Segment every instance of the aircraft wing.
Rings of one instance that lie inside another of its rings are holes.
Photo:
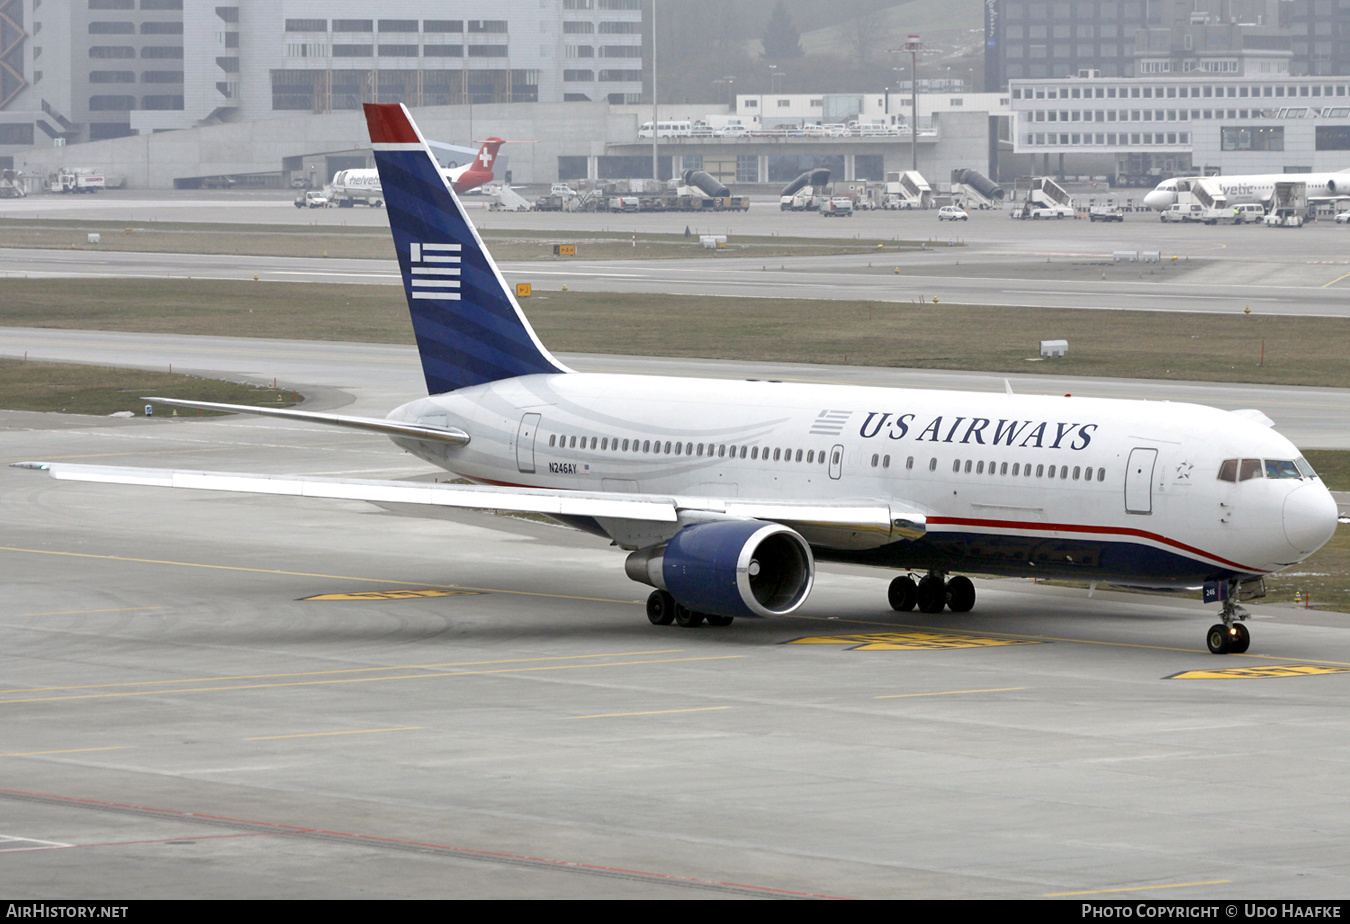
[[[800,502],[791,500],[628,494],[554,489],[274,475],[35,462],[12,462],[12,467],[47,471],[54,479],[63,480],[424,505],[445,507],[530,512],[563,517],[586,517],[682,525],[714,519],[754,519],[770,521],[796,528],[810,540],[813,535],[828,539],[849,539],[849,546],[874,547],[901,539],[919,539],[926,531],[926,516],[916,508],[875,499]]]
[[[385,419],[328,414],[284,408],[274,408],[196,401],[158,397],[145,397],[141,400],[176,406],[280,418],[358,429],[429,442],[443,442],[466,446],[470,441],[469,434],[461,429],[407,423]]]

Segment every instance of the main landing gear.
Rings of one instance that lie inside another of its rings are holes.
[[[691,610],[676,601],[668,591],[656,590],[649,595],[646,605],[648,619],[654,625],[664,626],[673,623],[683,628],[697,628],[705,623],[712,627],[726,627],[733,623],[734,617],[702,613]]]
[[[953,612],[968,612],[973,608],[976,598],[976,591],[970,579],[960,575],[946,580],[943,572],[932,571],[916,582],[912,576],[906,575],[893,579],[888,590],[888,600],[893,610],[904,612],[918,608],[922,613],[939,614],[945,607]]]
[[[1245,620],[1249,613],[1235,602],[1238,596],[1238,582],[1232,579],[1229,583],[1227,597],[1223,600],[1221,615],[1222,623],[1210,627],[1207,634],[1207,645],[1211,654],[1245,653],[1250,645],[1250,634],[1247,628],[1240,620]]]

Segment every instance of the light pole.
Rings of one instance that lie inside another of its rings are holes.
[[[910,77],[912,90],[911,99],[911,130],[912,152],[912,170],[917,171],[917,146],[918,124],[917,95],[917,56],[922,47],[919,36],[911,34],[902,49],[893,49],[892,53],[903,51],[911,52],[912,64]]]
[[[921,47],[921,43],[917,35],[911,35],[903,48],[911,52],[912,60],[911,76],[912,94],[911,116],[912,122],[911,130],[912,144],[912,170],[917,172],[917,141],[919,116],[917,105],[917,55]]]
[[[651,49],[653,110],[652,127],[652,172],[654,181],[660,182],[658,159],[659,120],[657,94],[656,6],[656,0],[652,0],[652,45]]]

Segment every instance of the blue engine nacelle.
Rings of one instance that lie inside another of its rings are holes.
[[[629,556],[624,569],[633,579],[668,591],[678,602],[693,611],[724,616],[774,616],[790,614],[806,600],[814,581],[814,560],[807,542],[789,527],[757,520],[727,520],[693,524],[680,530],[663,549],[634,552]]]

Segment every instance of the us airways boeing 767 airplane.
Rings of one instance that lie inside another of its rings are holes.
[[[538,512],[605,537],[628,552],[626,573],[653,587],[646,611],[652,624],[727,625],[736,617],[772,617],[797,611],[811,592],[816,560],[864,563],[902,571],[890,584],[889,601],[896,610],[969,611],[975,603],[975,585],[959,572],[1046,577],[1154,588],[1203,588],[1223,609],[1207,640],[1212,652],[1245,651],[1250,640],[1238,600],[1258,595],[1262,576],[1301,561],[1324,544],[1336,528],[1336,507],[1328,491],[1297,450],[1258,411],[1230,412],[1187,404],[858,387],[575,373],[540,343],[403,105],[365,106],[428,392],[379,419],[157,399],[188,407],[218,408],[384,432],[401,448],[477,483],[458,485],[32,463],[61,479]]]

